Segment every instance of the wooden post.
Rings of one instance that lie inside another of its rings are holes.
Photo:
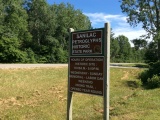
[[[67,120],[72,120],[72,101],[73,103],[72,98],[72,94],[74,93],[70,92],[70,81],[69,76],[70,66],[70,62],[68,65],[68,90],[67,103]],[[69,60],[70,58],[70,51],[71,47],[70,49],[71,44],[70,46],[71,43],[69,41],[69,57],[68,61],[71,61]],[[73,27],[72,29],[71,27],[69,30],[70,33],[74,31]],[[68,39],[71,39],[71,35],[70,38]]]
[[[104,32],[105,30],[104,36],[104,40],[105,38],[104,43],[105,41],[104,45],[105,43],[104,47],[105,46],[104,50],[105,50],[107,54],[104,55],[105,60],[105,64],[104,68],[107,73],[106,74],[104,77],[104,120],[109,120],[109,90],[110,84],[109,86],[110,74],[110,25],[109,23],[105,23],[104,28],[105,28]]]

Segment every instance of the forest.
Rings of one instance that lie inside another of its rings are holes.
[[[69,37],[69,33],[68,29],[73,28],[76,30],[84,30],[93,29],[90,19],[79,9],[75,9],[73,5],[64,3],[58,4],[49,5],[45,0],[0,0],[0,59],[0,63],[67,63],[68,61]],[[126,36],[122,35],[115,37],[113,32],[111,32],[111,62],[129,62],[127,63],[134,62],[138,63],[147,62],[154,62],[158,60],[157,46],[156,48],[157,42],[153,41],[149,43],[143,38],[138,38],[130,41],[135,45],[131,47],[129,40]]]

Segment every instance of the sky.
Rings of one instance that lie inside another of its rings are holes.
[[[69,3],[74,6],[75,9],[79,9],[87,16],[88,16],[92,24],[93,28],[102,28],[104,27],[104,23],[109,22],[113,32],[115,35],[115,37],[122,35],[126,36],[129,40],[132,40],[138,38],[142,35],[146,34],[146,33],[142,28],[139,24],[139,26],[134,28],[130,26],[126,19],[127,19],[127,16],[123,13],[122,12],[120,6],[120,2],[117,2],[120,0],[47,0],[48,3],[52,5],[53,3],[59,4],[63,2],[65,3]],[[133,44],[130,41],[131,45]]]

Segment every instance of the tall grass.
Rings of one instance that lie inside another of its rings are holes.
[[[67,90],[67,74],[68,76],[67,66],[62,68],[47,68],[25,69],[8,69],[0,70],[0,120],[66,120]],[[139,86],[137,78],[138,74],[143,70],[141,69],[123,69],[111,68],[110,87],[110,119],[113,120],[159,120],[160,112],[160,98],[159,100],[160,93],[160,89],[146,90]],[[78,93],[73,93],[73,120],[103,120],[103,98],[98,96],[91,95]]]

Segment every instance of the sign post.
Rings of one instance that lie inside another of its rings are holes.
[[[75,31],[74,33],[73,29],[70,29],[70,42],[69,49],[70,47],[69,54],[68,77],[68,90],[67,111],[67,120],[72,120],[72,94],[73,92],[77,92],[95,95],[103,96],[104,98],[104,120],[109,120],[109,68],[110,50],[109,52],[110,46],[110,28],[108,23],[106,23],[104,28],[89,30],[79,31]]]
[[[69,72],[68,73],[68,90],[67,103],[67,120],[72,120],[72,92],[69,91],[70,85],[69,76]],[[70,33],[74,31],[74,29],[70,28],[69,31]],[[69,53],[71,50],[71,48],[69,47]],[[70,72],[70,67],[68,67],[68,72],[69,70]],[[70,36],[70,41],[71,39],[71,34]],[[69,42],[69,46],[70,46],[72,46],[70,44]]]
[[[109,120],[109,95],[110,91],[109,93],[110,81],[110,25],[109,23],[105,23],[105,47],[104,51],[107,51],[107,54],[105,54],[105,63],[106,67],[105,68],[106,74],[104,84],[104,98],[103,96],[104,100],[104,120]]]

